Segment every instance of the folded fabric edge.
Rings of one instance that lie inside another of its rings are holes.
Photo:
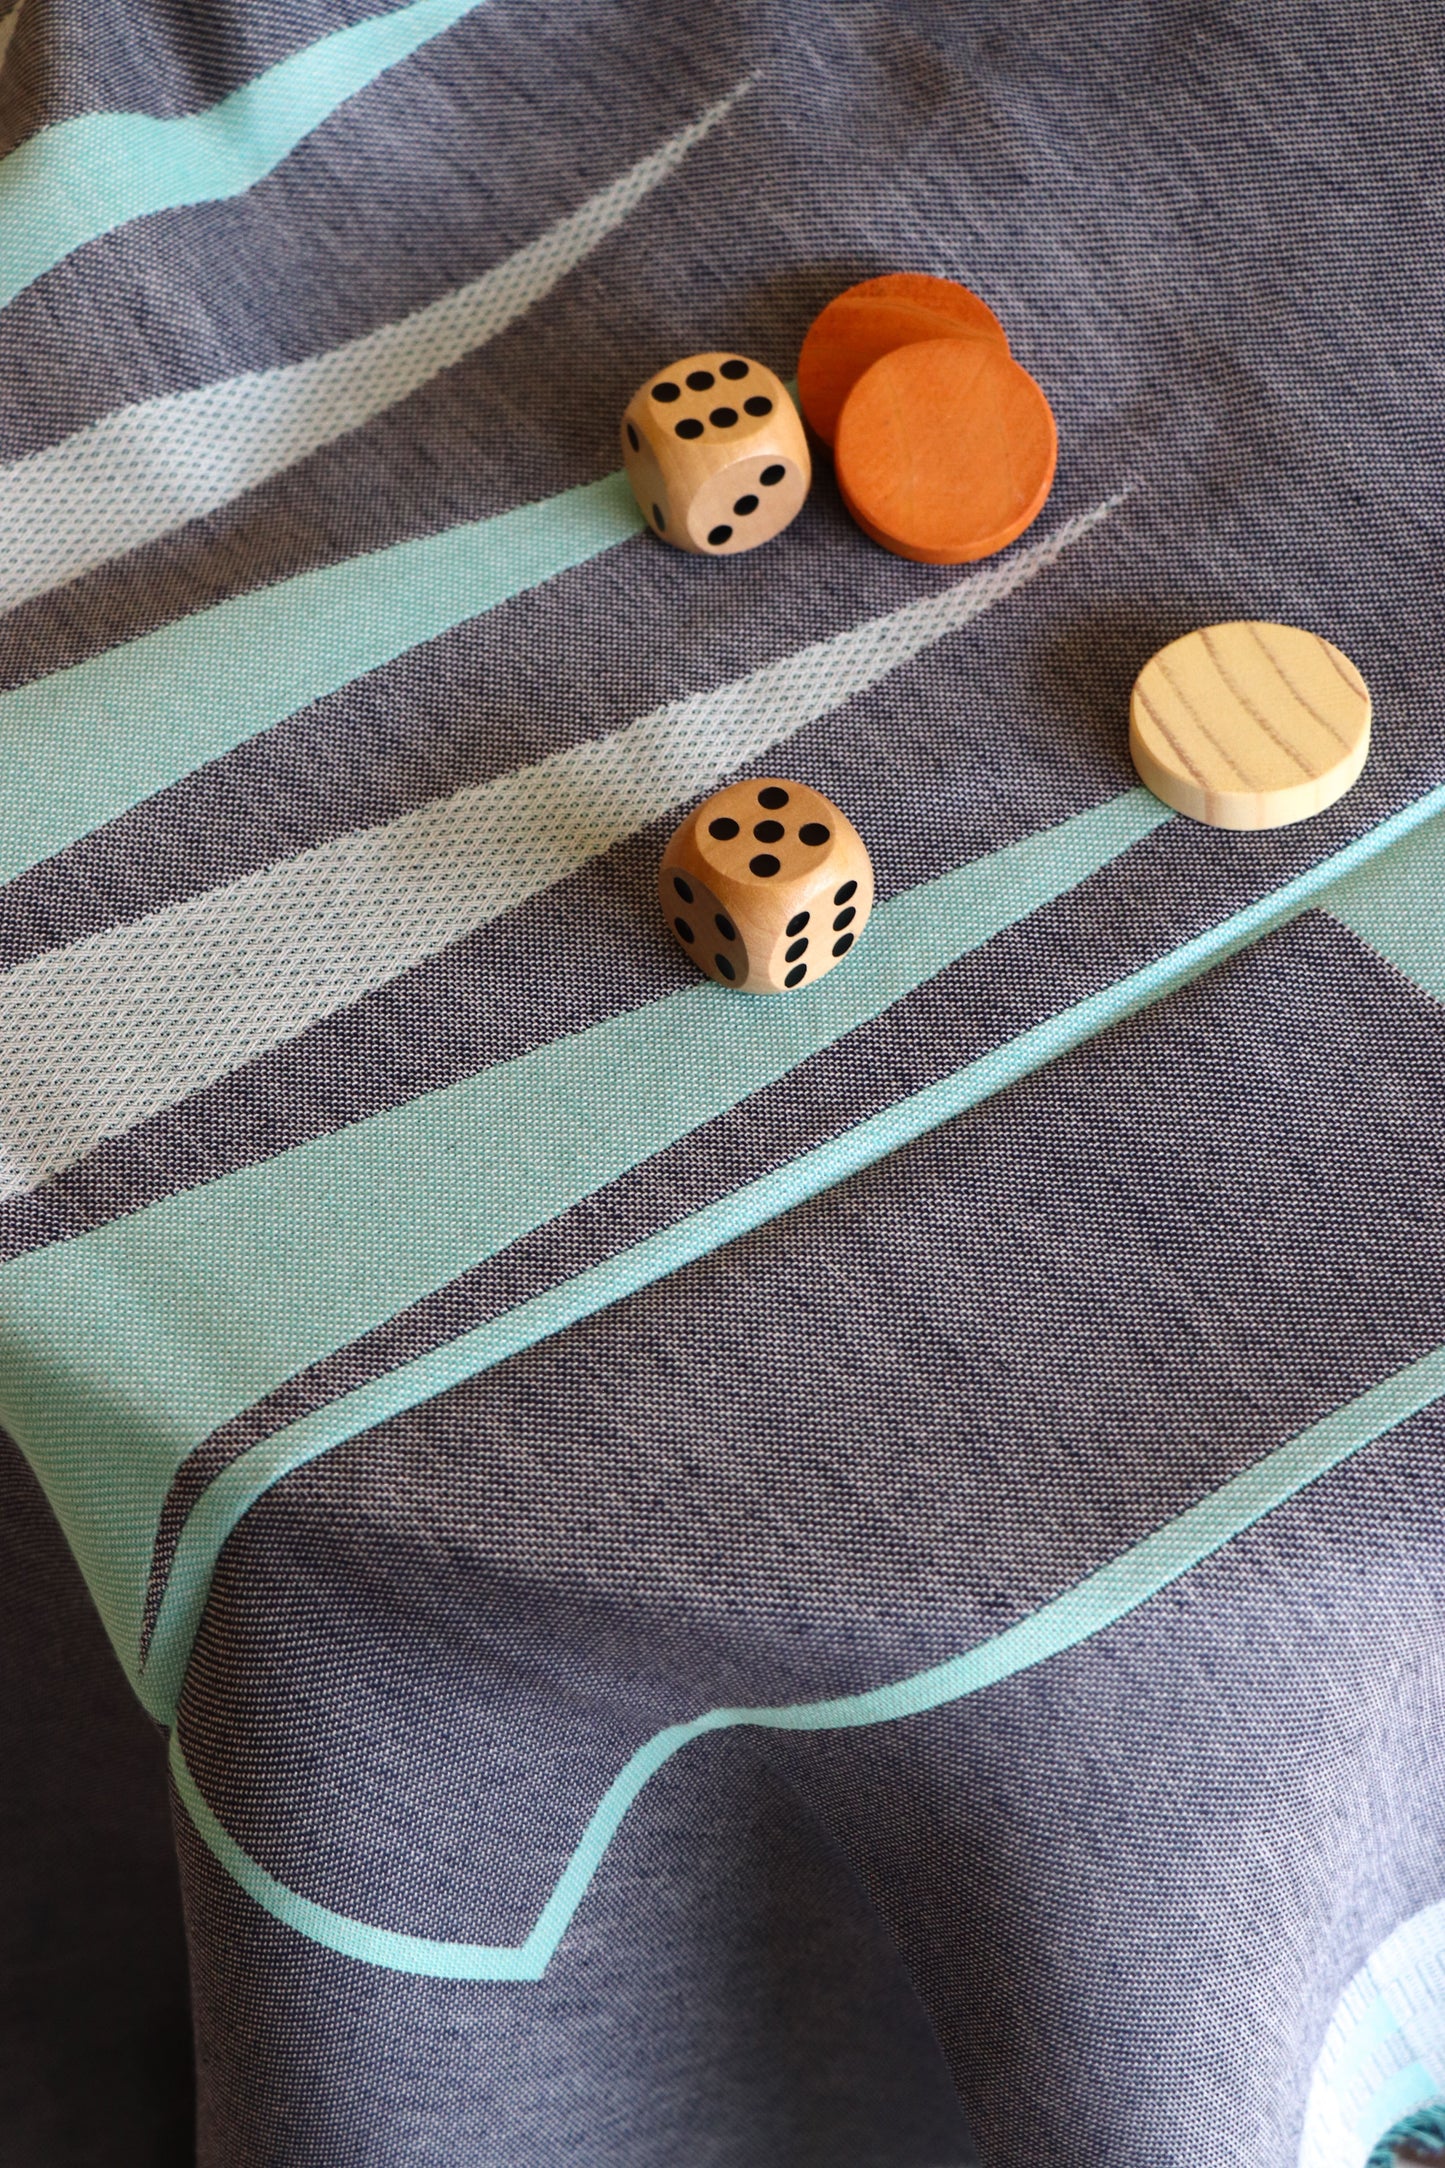
[[[396,1933],[322,1907],[281,1883],[238,1845],[206,1802],[185,1760],[177,1724],[171,1730],[170,1764],[178,1795],[196,1831],[228,1876],[271,1916],[313,1942],[360,1963],[422,1977],[498,1981],[535,1980],[545,1973],[623,1819],[655,1773],[692,1741],[711,1732],[745,1727],[792,1732],[836,1731],[898,1721],[954,1703],[1064,1653],[1118,1622],[1367,1445],[1445,1396],[1445,1346],[1416,1360],[1311,1426],[1033,1613],[960,1656],[896,1682],[849,1696],[790,1706],[716,1709],[658,1732],[632,1755],[600,1802],[531,1933],[520,1947],[468,1944]]]
[[[140,1699],[159,1721],[172,1723],[218,1554],[230,1532],[265,1491],[307,1462],[653,1283],[838,1183],[1179,988],[1320,901],[1325,891],[1445,809],[1445,786],[1440,786],[1290,882],[1151,963],[727,1196],[456,1339],[361,1385],[263,1439],[228,1464],[199,1498],[181,1532],[144,1661],[134,1676]]]

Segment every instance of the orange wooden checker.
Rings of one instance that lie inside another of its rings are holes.
[[[847,397],[834,443],[837,478],[847,508],[864,531],[891,552],[916,561],[941,564],[968,563],[995,553],[1020,535],[1041,510],[1051,488],[1057,456],[1057,431],[1049,404],[1038,384],[1001,346],[982,339],[951,338],[902,346],[872,365]]]
[[[1003,326],[983,301],[957,282],[920,273],[893,273],[867,280],[836,296],[814,321],[804,339],[797,370],[800,405],[811,428],[831,447],[843,405],[857,381],[873,363],[902,345],[947,337],[986,338],[1008,351]]]

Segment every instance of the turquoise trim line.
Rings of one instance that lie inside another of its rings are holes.
[[[1070,1650],[1118,1622],[1364,1446],[1445,1395],[1445,1347],[1422,1358],[1318,1422],[1026,1619],[957,1658],[871,1691],[806,1704],[719,1708],[660,1731],[629,1759],[599,1804],[532,1932],[520,1947],[449,1943],[389,1932],[314,1904],[278,1882],[238,1847],[202,1799],[174,1732],[170,1760],[180,1795],[199,1832],[228,1874],[268,1913],[314,1942],[360,1962],[427,1977],[474,1980],[540,1979],[575,1915],[624,1817],[654,1775],[691,1742],[710,1733],[743,1727],[790,1732],[825,1732],[895,1722],[952,1704]]]
[[[1445,2156],[1445,2094],[1435,2087],[1426,2100],[1416,2105],[1403,2119],[1392,2124],[1371,2153],[1363,2168],[1400,2168],[1402,2154],[1398,2149],[1411,2139],[1415,2142],[1410,2153],[1402,2157],[1412,2160],[1438,2160]],[[1418,2076],[1425,2066],[1416,2065],[1412,2076]]]
[[[0,695],[0,882],[10,879],[296,712],[412,648],[640,534],[642,522],[624,474],[614,474],[550,498],[323,568],[213,606],[78,665]]]
[[[134,113],[97,113],[78,116],[45,129],[0,161],[0,307],[75,250],[135,219],[167,210],[236,196],[259,182],[343,103],[477,7],[483,0],[411,0],[411,4],[318,39],[201,113],[165,119]]]
[[[741,999],[706,981],[225,1177],[0,1266],[0,1413],[37,1468],[122,1657],[133,1669],[155,1529],[175,1471],[212,1430],[290,1377],[567,1208],[876,1015],[953,961],[1109,862],[1172,816],[1139,789],[884,904],[847,968],[780,1002]]]
[[[182,1533],[137,1689],[148,1708],[164,1723],[172,1719],[215,1561],[228,1533],[266,1490],[303,1463],[644,1287],[790,1209],[995,1093],[1198,975],[1219,960],[1311,905],[1344,865],[1357,865],[1369,848],[1381,848],[1445,805],[1444,788],[1402,812],[1321,865],[1181,948],[779,1169],[495,1320],[339,1398],[255,1446],[232,1462],[199,1502]],[[659,1085],[687,1032],[665,1026],[657,1047]],[[933,883],[886,908],[914,902],[925,924],[934,916]],[[615,1106],[603,1101],[597,1120],[617,1121]],[[806,998],[815,1001],[838,980],[829,978]],[[681,1001],[712,996],[717,990],[701,988]],[[1060,839],[1076,824],[1049,833]]]
[[[1325,909],[1434,998],[1445,1001],[1445,821],[1436,821],[1421,828],[1385,858],[1370,865],[1329,891],[1322,901]]]
[[[1110,987],[771,1174],[488,1324],[348,1394],[262,1442],[232,1463],[199,1503],[183,1533],[151,1642],[149,1660],[138,1690],[155,1715],[170,1720],[217,1554],[229,1531],[263,1492],[296,1466],[570,1325],[749,1231],[978,1103],[1189,979],[1298,911],[1365,846],[1423,812],[1409,808],[1331,860],[1141,972]],[[925,924],[934,913],[931,885],[913,893]],[[1163,812],[1141,792],[1115,803],[1142,798],[1158,820]],[[1445,789],[1420,804],[1445,805]],[[829,978],[809,998],[838,982]]]
[[[245,1854],[211,1811],[186,1764],[176,1733],[171,1733],[169,1764],[177,1792],[200,1836],[227,1873],[268,1912],[316,1944],[350,1955],[357,1954],[338,1941],[338,1931],[355,1928],[364,1936],[370,1953],[365,1961],[394,1970],[436,1978],[527,1980],[539,1978],[543,1968],[532,1956],[529,1949],[496,1949],[486,1954],[495,1961],[492,1971],[456,1970],[457,1945],[359,1926],[291,1891]]]
[[[1440,2085],[1431,2071],[1423,2062],[1415,2061],[1396,2073],[1372,2095],[1368,2109],[1356,2125],[1361,2147],[1371,2152],[1405,2120],[1441,2103]]]

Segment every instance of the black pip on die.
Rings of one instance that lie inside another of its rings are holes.
[[[811,479],[811,462],[802,422],[781,380],[760,364],[723,351],[690,356],[659,372],[635,393],[622,420],[622,449],[629,480],[648,524],[663,540],[685,551],[711,555],[737,554],[772,538],[793,520],[806,499]]]
[[[685,820],[668,843],[659,872],[659,899],[672,935],[708,976],[747,992],[772,992],[806,985],[834,968],[850,951],[867,923],[873,903],[873,873],[867,850],[850,820],[826,798],[805,786],[771,777],[730,785],[708,799]]]

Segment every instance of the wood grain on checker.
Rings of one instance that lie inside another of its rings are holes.
[[[1164,803],[1206,825],[1254,831],[1295,822],[1321,811],[1342,796],[1362,770],[1370,745],[1371,696],[1353,662],[1328,640],[1300,628],[1246,620],[1201,628],[1162,648],[1137,676],[1131,701],[1130,751],[1142,780]]]
[[[1001,550],[1032,522],[1048,497],[1057,458],[1057,433],[1051,409],[1041,389],[1001,344],[979,337],[916,342],[895,349],[870,367],[850,392],[840,417],[834,449],[837,481],[847,509],[868,535],[896,554],[930,564],[973,562]]]
[[[808,424],[826,445],[833,445],[842,408],[853,387],[872,364],[902,345],[946,337],[985,338],[1007,351],[1007,339],[1000,321],[979,297],[955,281],[919,273],[892,273],[861,282],[838,296],[824,308],[806,333],[798,363],[799,399]]]

